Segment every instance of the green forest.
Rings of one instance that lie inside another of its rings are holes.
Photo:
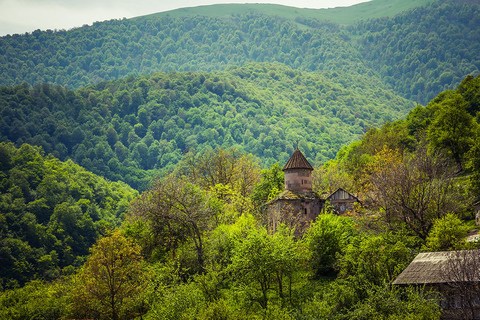
[[[436,1],[393,16],[358,21],[351,25],[340,24],[321,18],[315,18],[314,11],[307,16],[298,16],[293,20],[289,18],[296,8],[285,8],[283,15],[270,15],[268,6],[239,14],[222,16],[210,15],[191,15],[185,16],[153,15],[132,19],[112,20],[69,30],[52,30],[10,35],[0,38],[0,84],[10,86],[26,82],[32,85],[44,83],[66,86],[73,89],[98,82],[162,71],[202,71],[225,70],[232,66],[242,66],[250,62],[278,62],[294,69],[308,71],[331,71],[339,73],[357,73],[365,78],[376,78],[392,87],[397,94],[424,105],[442,91],[456,87],[467,74],[478,74],[480,67],[479,53],[480,17],[478,4],[470,1]]]
[[[0,144],[2,177],[2,231],[1,252],[3,290],[0,294],[0,315],[2,319],[48,319],[71,318],[114,319],[439,319],[442,311],[438,303],[443,297],[427,290],[389,285],[419,252],[477,248],[479,243],[465,241],[466,232],[473,228],[471,203],[480,196],[480,152],[478,114],[480,106],[480,77],[468,76],[457,89],[443,92],[427,105],[415,108],[404,119],[387,123],[362,135],[361,139],[341,149],[336,158],[315,169],[314,190],[319,194],[328,193],[340,186],[364,196],[364,206],[346,217],[327,212],[319,216],[303,236],[294,238],[292,229],[285,226],[272,235],[266,232],[262,205],[283,189],[283,175],[278,162],[263,170],[258,158],[241,150],[221,147],[187,154],[169,174],[156,178],[140,195],[123,183],[107,181],[86,171],[69,160],[62,162],[50,155],[46,156],[41,148],[23,144],[20,148],[4,143]],[[418,206],[420,217],[410,216],[410,210],[398,203]],[[439,191],[450,196],[438,198],[428,190]],[[419,191],[435,197],[425,203]],[[393,201],[392,194],[405,201]]]
[[[473,204],[480,199],[480,36],[479,5],[473,1],[392,1],[374,0],[357,7],[320,11],[265,5],[198,7],[134,18],[100,22],[69,30],[48,30],[0,37],[0,319],[93,319],[97,320],[156,319],[333,319],[440,319],[461,316],[444,309],[446,296],[428,288],[391,285],[395,279],[419,253],[480,248],[479,241],[466,241],[467,234],[476,228]],[[341,187],[359,197],[361,205],[340,216],[329,203],[304,234],[296,235],[294,224],[284,223],[273,234],[267,230],[267,204],[284,190],[283,166],[298,147],[314,167],[312,190],[323,200]]]
[[[62,274],[71,274],[84,263],[90,248],[100,235],[104,235],[110,229],[121,225],[130,202],[139,194],[123,182],[110,182],[85,170],[71,161],[61,162],[50,154],[46,156],[42,148],[24,144],[18,149],[12,144],[0,143],[0,226],[0,287],[5,288],[14,288],[32,279],[52,280],[57,278]]]
[[[357,138],[368,128],[403,117],[415,105],[378,83],[374,86],[359,75],[297,71],[280,64],[248,64],[222,72],[170,72],[106,81],[73,90],[47,84],[29,86],[25,84],[0,88],[0,141],[13,142],[19,148],[24,142],[42,147],[44,151],[64,161],[70,159],[88,170],[114,181],[122,181],[139,190],[145,190],[152,177],[173,168],[186,152],[235,146],[262,159],[265,167],[277,162],[285,163],[295,148],[296,141],[300,139],[300,146],[305,154],[312,162],[324,162],[333,158],[341,147]]]

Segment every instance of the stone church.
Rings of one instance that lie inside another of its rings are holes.
[[[317,216],[324,211],[325,200],[320,199],[318,195],[312,191],[312,176],[313,168],[298,147],[283,168],[285,175],[284,191],[274,199],[267,203],[267,227],[270,233],[274,233],[282,223],[290,227],[295,227],[295,235],[298,236],[304,233]]]

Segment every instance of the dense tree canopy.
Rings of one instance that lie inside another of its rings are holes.
[[[142,258],[140,254],[141,248],[130,239],[125,238],[119,230],[115,232],[101,239],[91,248],[91,253],[82,269],[79,273],[72,294],[73,308],[77,314],[88,317],[103,318],[115,320],[135,318],[138,314],[134,308],[141,304],[138,298],[146,286],[146,271],[142,267]]]
[[[480,197],[480,145],[479,141],[480,77],[466,76],[457,89],[444,91],[424,107],[419,105],[399,121],[414,105],[391,90],[422,103],[461,80],[468,73],[478,73],[478,6],[454,2],[435,2],[392,18],[372,19],[347,27],[307,18],[289,20],[253,12],[221,18],[199,17],[184,19],[164,15],[97,23],[68,31],[36,31],[31,34],[7,36],[0,39],[0,78],[11,87],[0,86],[0,319],[70,319],[86,317],[108,319],[300,319],[440,319],[442,296],[420,289],[391,286],[391,282],[420,251],[478,247],[478,243],[465,244],[464,235],[471,226],[461,219],[472,219],[471,201]],[[294,230],[283,224],[272,235],[265,227],[265,215],[260,208],[284,187],[281,166],[293,152],[295,143],[316,167],[313,188],[322,197],[341,187],[361,197],[361,206],[341,217],[327,212],[318,217],[305,234],[296,236]],[[117,182],[111,182],[85,170],[93,171]],[[126,183],[142,191],[141,196]]]
[[[294,149],[295,141],[301,138],[299,147],[312,162],[330,160],[342,145],[352,140],[370,126],[401,118],[413,104],[378,85],[373,89],[368,82],[352,74],[338,75],[332,80],[327,74],[295,71],[280,64],[251,64],[224,72],[207,73],[181,72],[160,73],[114,81],[105,81],[73,91],[59,86],[55,87],[45,84],[32,87],[24,84],[13,87],[0,87],[0,139],[20,145],[25,142],[39,146],[63,161],[70,159],[88,170],[114,181],[121,180],[140,190],[145,190],[151,178],[161,171],[170,172],[188,150],[201,153],[207,149],[236,147],[263,159],[262,165],[266,167],[276,162],[286,162]]]
[[[201,71],[224,70],[232,66],[241,66],[253,62],[278,62],[295,69],[309,71],[328,70],[336,73],[357,73],[365,78],[376,78],[378,74],[384,83],[391,85],[398,94],[420,103],[426,103],[440,92],[455,87],[466,75],[479,73],[480,65],[478,54],[479,10],[476,4],[468,2],[461,3],[434,1],[428,5],[410,10],[394,17],[365,20],[348,27],[312,18],[299,17],[294,21],[271,14],[268,10],[217,17],[200,16],[174,17],[167,15],[154,15],[132,19],[112,20],[70,30],[46,31],[39,30],[21,35],[15,34],[0,38],[0,77],[2,85],[16,85],[25,82],[33,85],[45,82],[75,88],[98,82],[160,71]]]
[[[108,229],[119,225],[122,220],[129,202],[138,193],[122,182],[109,182],[85,170],[71,161],[61,162],[50,155],[46,156],[41,148],[24,144],[18,149],[11,144],[0,143],[0,152],[2,156],[2,166],[0,170],[0,280],[0,287],[14,287],[34,278],[43,279],[56,278],[60,272],[70,272],[69,266],[80,266],[88,254],[90,246]]]

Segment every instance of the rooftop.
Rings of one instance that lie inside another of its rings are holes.
[[[314,170],[313,168],[305,157],[302,153],[297,147],[293,154],[292,155],[283,168],[283,172],[284,171],[288,169],[303,169]]]
[[[418,254],[402,273],[397,277],[393,283],[395,285],[418,284],[437,284],[461,281],[461,277],[455,276],[457,274],[464,273],[463,270],[454,270],[462,268],[462,269],[477,268],[480,261],[480,250],[475,250],[448,251],[436,252],[426,252]],[[480,281],[478,272],[472,271],[471,274],[475,281]],[[465,279],[463,281],[470,281],[473,279]]]

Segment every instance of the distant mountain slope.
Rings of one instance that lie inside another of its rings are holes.
[[[480,70],[479,53],[480,11],[478,5],[453,1],[432,2],[428,1],[398,1],[376,0],[351,7],[327,10],[327,16],[322,16],[320,11],[313,11],[277,6],[257,5],[236,6],[202,7],[186,10],[186,18],[181,11],[124,20],[113,20],[67,31],[35,31],[30,34],[0,37],[0,85],[15,85],[25,81],[31,84],[46,82],[75,88],[100,81],[161,71],[203,71],[222,70],[252,62],[280,62],[295,69],[312,71],[327,70],[343,73],[353,70],[367,77],[378,75],[404,97],[424,103],[446,88],[453,88],[468,74],[476,74]],[[348,26],[336,24],[335,11],[344,21],[356,22]],[[404,5],[411,9],[399,15],[392,17]],[[245,12],[229,15],[232,9],[245,8]],[[390,12],[390,17],[374,18],[381,15],[375,12]],[[206,16],[188,16],[195,12],[205,12]],[[357,21],[357,17],[372,17],[368,20]],[[221,16],[212,16],[214,11]],[[426,3],[422,8],[416,6]]]
[[[417,149],[421,149],[427,146],[431,157],[446,157],[450,159],[449,165],[454,166],[459,183],[466,191],[464,196],[471,201],[478,201],[480,197],[480,122],[480,75],[476,77],[470,76],[466,77],[456,89],[442,92],[425,106],[418,106],[410,112],[406,118],[387,123],[378,128],[372,128],[359,140],[345,147],[338,153],[337,158],[324,168],[328,171],[324,173],[324,182],[339,172],[348,172],[347,176],[342,176],[343,182],[347,184],[351,177],[350,184],[356,186],[352,188],[362,188],[365,182],[361,176],[368,172],[379,170],[378,167],[382,168],[379,159],[395,162],[388,157],[405,156]],[[471,211],[462,214],[474,214],[470,202],[466,202]],[[444,165],[449,164],[441,161],[435,165]],[[390,153],[389,150],[397,150],[399,154]],[[458,175],[457,168],[462,168],[462,173]],[[336,183],[333,178],[330,182]]]
[[[478,5],[470,5],[456,4],[446,1],[433,3],[425,7],[419,7],[413,10],[400,14],[393,18],[386,18],[358,23],[355,28],[350,29],[355,34],[360,36],[356,47],[372,68],[377,68],[385,82],[391,84],[395,91],[401,95],[424,104],[434,98],[439,92],[449,89],[454,89],[453,84],[457,85],[469,74],[478,75],[480,70],[480,11]]]
[[[353,71],[347,73],[325,72],[308,72],[291,69],[281,64],[255,63],[221,72],[170,72],[103,82],[73,91],[59,86],[55,88],[45,84],[30,88],[24,85],[0,89],[0,138],[20,145],[24,142],[41,146],[61,159],[71,158],[89,170],[113,180],[122,180],[139,189],[145,189],[152,175],[164,168],[171,169],[181,158],[184,152],[193,149],[199,151],[208,148],[236,146],[259,157],[266,166],[278,161],[286,162],[293,151],[298,139],[305,155],[313,162],[332,159],[340,147],[356,138],[368,128],[403,117],[415,105],[396,95],[373,77],[367,78]]]
[[[373,0],[347,7],[341,7],[325,9],[311,9],[291,7],[271,4],[219,4],[178,9],[135,18],[133,19],[141,19],[155,17],[163,17],[168,16],[173,18],[182,17],[190,17],[199,16],[218,17],[222,18],[249,13],[255,13],[276,16],[288,20],[295,21],[295,19],[301,17],[329,21],[340,24],[350,25],[362,20],[384,17],[391,17],[408,10],[433,2],[434,0]]]

